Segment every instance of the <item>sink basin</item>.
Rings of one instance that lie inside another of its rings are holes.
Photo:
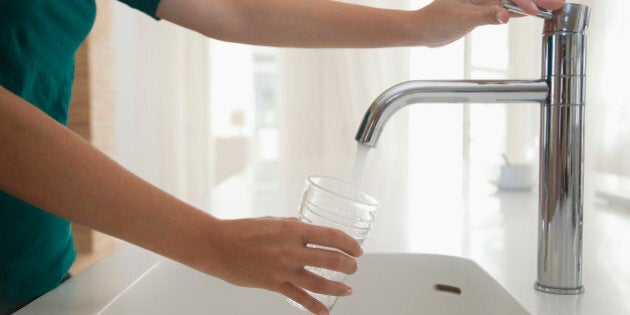
[[[525,308],[517,301],[489,275],[474,262],[466,259],[448,256],[421,254],[367,254],[359,261],[359,272],[348,280],[355,292],[351,297],[340,298],[333,310],[333,314],[390,314],[395,315],[416,314],[529,314]],[[289,305],[281,295],[258,289],[236,287],[171,261],[160,261],[109,304],[101,314],[294,314],[308,314]]]

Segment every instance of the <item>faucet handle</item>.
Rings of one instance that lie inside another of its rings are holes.
[[[511,0],[502,0],[501,6],[512,12],[525,15],[530,15],[524,11]],[[553,20],[553,12],[550,10],[540,9],[539,7],[539,11],[535,16],[548,20]]]

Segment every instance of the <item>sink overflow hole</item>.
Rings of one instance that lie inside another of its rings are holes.
[[[461,289],[458,287],[442,284],[435,284],[434,287],[435,290],[438,291],[455,294],[460,295],[461,295]]]

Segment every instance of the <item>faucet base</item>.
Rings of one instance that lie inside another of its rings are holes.
[[[545,293],[563,295],[574,295],[583,294],[585,291],[584,286],[581,286],[577,288],[557,288],[544,286],[536,282],[534,286],[534,288],[538,291]]]

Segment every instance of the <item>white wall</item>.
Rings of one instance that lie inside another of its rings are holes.
[[[624,0],[585,0],[580,2],[592,7],[592,17],[588,37],[589,41],[587,73],[588,73],[587,90],[586,121],[586,164],[597,170],[630,177],[630,165],[627,158],[630,154],[630,95],[628,91],[628,74],[630,70],[630,42],[628,38],[630,31],[630,1]]]

